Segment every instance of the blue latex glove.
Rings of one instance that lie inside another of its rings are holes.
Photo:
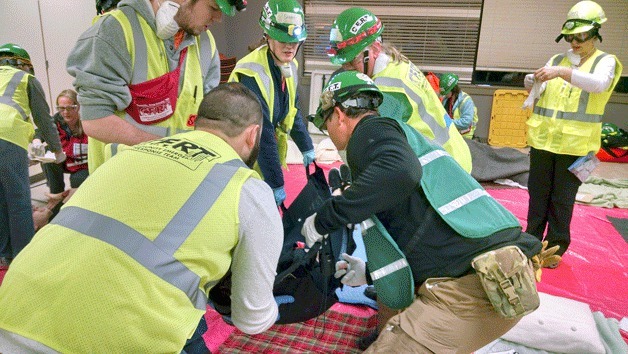
[[[308,166],[315,161],[315,150],[313,149],[303,152],[302,151],[303,159],[303,163],[306,168]]]
[[[294,302],[295,300],[296,299],[292,296],[288,295],[282,295],[278,296],[275,296],[275,300],[278,306],[279,307],[284,304],[289,304]],[[280,318],[280,313],[279,311],[276,320],[277,322]]]
[[[281,205],[281,204],[286,198],[286,194],[285,190],[283,186],[275,188],[272,189],[277,206]]]

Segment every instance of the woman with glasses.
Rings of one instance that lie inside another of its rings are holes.
[[[81,123],[79,113],[79,105],[77,99],[77,93],[69,89],[65,89],[59,94],[56,101],[56,105],[57,113],[53,116],[59,135],[63,150],[67,157],[65,161],[59,164],[53,163],[46,163],[42,164],[42,168],[46,176],[49,189],[50,189],[49,202],[48,206],[52,212],[51,218],[57,213],[61,205],[61,201],[67,194],[65,191],[64,173],[70,173],[70,187],[73,189],[78,188],[89,175],[88,169],[87,158],[88,137],[84,132]]]
[[[260,144],[260,152],[255,168],[273,190],[277,205],[282,204],[286,197],[282,167],[286,162],[288,134],[292,138],[303,155],[303,162],[306,167],[315,160],[315,156],[312,141],[300,111],[297,92],[297,64],[295,57],[301,45],[307,36],[302,7],[296,0],[270,0],[263,7],[259,23],[264,31],[264,38],[266,42],[238,61],[229,79],[240,82],[253,91],[260,99],[264,119]]]
[[[540,93],[532,114],[528,121],[528,143],[531,147],[528,189],[530,197],[526,231],[540,239],[546,238],[550,246],[559,246],[558,255],[564,254],[570,243],[570,224],[577,191],[582,181],[567,169],[576,161],[590,152],[596,153],[600,149],[602,118],[605,107],[622,73],[622,65],[615,56],[596,49],[596,40],[602,40],[599,30],[607,19],[602,8],[594,1],[581,1],[572,7],[556,41],[563,39],[571,46],[567,52],[553,56],[545,66],[526,76],[525,85],[532,95]],[[557,267],[556,263],[548,265],[551,269]]]

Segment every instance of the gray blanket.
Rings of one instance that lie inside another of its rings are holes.
[[[479,182],[492,182],[498,179],[509,179],[523,186],[527,186],[529,171],[529,155],[516,149],[507,147],[497,148],[472,140],[464,139],[468,143],[472,158],[472,170],[471,175]]]

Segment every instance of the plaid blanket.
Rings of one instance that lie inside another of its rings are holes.
[[[301,323],[286,325],[275,325],[265,332],[257,335],[247,335],[235,328],[225,341],[218,345],[217,349],[210,344],[208,346],[213,353],[359,353],[363,352],[357,347],[358,339],[368,335],[375,329],[377,323],[375,311],[365,306],[355,306],[368,316],[361,316],[351,312],[345,307],[334,306],[322,315],[314,319]],[[210,320],[220,319],[213,316],[207,316],[209,326],[212,327]],[[207,334],[212,331],[211,327]]]

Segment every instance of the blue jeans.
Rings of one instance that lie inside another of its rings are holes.
[[[31,198],[27,151],[19,146],[4,140],[0,139],[0,256],[4,257],[13,258],[29,243],[35,233],[32,215]]]

